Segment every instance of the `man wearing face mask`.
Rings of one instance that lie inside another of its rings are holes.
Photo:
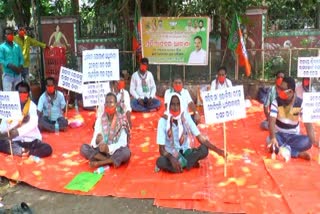
[[[192,120],[189,114],[185,114],[181,101],[181,96],[174,92],[169,95],[169,102],[168,102],[165,114],[161,117],[158,123],[157,134],[157,143],[159,147],[160,156],[157,160],[156,165],[158,169],[170,172],[181,173],[185,169],[189,170],[194,167],[196,168],[200,167],[199,161],[208,156],[208,148],[224,158],[224,151],[214,145],[204,136],[200,132]],[[201,145],[199,147],[195,148],[193,135]]]
[[[27,33],[26,28],[22,26],[20,26],[18,30],[18,34],[14,37],[14,42],[16,42],[20,47],[21,48],[24,60],[23,68],[22,77],[25,81],[28,81],[29,74],[30,58],[30,47],[38,47],[45,48],[48,46],[44,43],[40,42],[39,41],[28,36]]]
[[[0,63],[2,66],[3,74],[2,78],[2,82],[3,90],[6,91],[13,91],[15,87],[21,80],[21,74],[23,70],[23,67],[24,61],[21,49],[18,44],[17,44],[13,41],[14,37],[13,30],[10,28],[6,28],[5,31],[5,39],[6,41],[2,44],[0,46]]]
[[[131,78],[130,89],[130,94],[131,94],[133,98],[131,101],[131,106],[133,111],[144,112],[148,112],[157,110],[160,106],[160,102],[159,100],[155,98],[156,91],[156,87],[154,79],[152,74],[148,69],[148,59],[146,58],[142,58],[141,61],[140,65],[139,70],[134,73],[133,74]]]
[[[9,139],[12,140],[12,149],[13,155],[20,156],[27,156],[31,155],[39,157],[46,157],[52,155],[52,149],[50,145],[42,142],[42,137],[40,132],[38,128],[38,119],[36,106],[30,98],[30,88],[27,82],[21,82],[17,84],[16,89],[19,93],[21,108],[23,119],[20,121],[13,121],[10,125],[9,130],[9,137],[6,128],[1,130],[0,151],[10,155],[10,146]],[[4,119],[1,123],[6,122]]]
[[[215,90],[222,89],[230,87],[232,87],[232,82],[227,77],[227,71],[226,67],[222,66],[223,67],[218,68],[217,73],[217,77],[216,79],[212,81],[211,86],[211,90]]]
[[[131,129],[132,126],[131,121],[131,112],[132,110],[130,104],[130,96],[128,92],[125,88],[125,82],[123,74],[121,72],[120,76],[120,80],[118,81],[113,81],[111,85],[111,91],[116,94],[117,98],[117,106],[121,109],[119,109],[121,114],[122,113],[126,115],[126,116]]]
[[[107,165],[112,165],[116,168],[125,163],[129,161],[131,154],[128,145],[128,135],[130,135],[130,130],[128,122],[125,117],[123,117],[121,113],[117,111],[117,99],[114,93],[111,92],[106,95],[105,108],[101,118],[97,118],[95,124],[93,137],[91,141],[91,145],[87,144],[83,144],[80,149],[80,154],[90,161],[89,163],[91,167],[97,167]]]
[[[282,71],[278,71],[276,74],[275,85],[271,87],[270,91],[269,91],[267,99],[265,100],[263,108],[266,119],[260,123],[260,128],[264,130],[269,130],[269,118],[271,103],[276,99],[277,95],[277,88],[280,87],[281,84],[284,77],[284,72]]]
[[[181,95],[182,108],[184,108],[184,111],[190,114],[193,120],[196,124],[200,123],[200,115],[196,108],[196,106],[193,101],[188,90],[183,88],[183,84],[182,79],[180,76],[176,75],[173,80],[172,87],[173,88],[168,89],[165,91],[164,100],[165,108],[166,108],[170,100],[169,99],[171,93],[177,93]]]
[[[310,86],[310,78],[304,77],[302,80],[302,82],[297,84],[296,89],[296,93],[299,98],[303,99],[303,93],[305,92],[309,92]],[[312,85],[311,87],[311,92],[315,92],[316,91],[314,87]]]
[[[291,77],[285,77],[282,81],[281,85],[277,88],[278,94],[277,98],[272,102],[269,120],[269,131],[270,135],[267,140],[267,144],[271,153],[274,149],[277,154],[280,148],[290,153],[292,158],[301,158],[307,160],[311,159],[310,155],[305,151],[309,150],[313,145],[317,145],[316,144],[312,123],[303,123],[306,128],[307,135],[302,135],[300,132],[300,126],[299,121],[302,114],[302,100],[296,96],[295,91],[295,80]]]
[[[39,118],[39,126],[40,130],[45,130],[51,132],[55,132],[55,125],[56,121],[57,121],[59,125],[59,129],[62,131],[66,130],[66,129],[68,125],[68,121],[64,118],[63,114],[65,110],[66,106],[66,102],[62,92],[56,90],[55,79],[51,77],[47,77],[45,81],[46,85],[46,90],[40,97],[38,103],[38,107],[37,107]]]

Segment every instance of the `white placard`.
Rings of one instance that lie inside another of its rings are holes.
[[[316,77],[320,77],[320,57],[298,57],[298,65],[297,67],[298,77],[310,77],[308,78]]]
[[[82,73],[79,72],[71,69],[66,68],[62,66],[61,66],[60,70],[58,86],[65,89],[76,92],[81,94],[82,92]]]
[[[238,85],[240,86],[236,86],[224,89],[205,91],[201,91],[201,95],[203,102],[204,112],[206,124],[216,123],[220,123],[238,119],[245,118],[246,116],[245,102],[244,98],[243,85]]]
[[[4,119],[8,119],[19,120],[22,118],[22,114],[21,109],[19,94],[17,91],[0,91],[0,118]]]
[[[83,58],[82,56],[83,62],[83,82],[109,81],[114,80],[119,80],[119,50],[117,49],[96,49],[92,50],[87,50],[83,51]]]
[[[86,107],[90,107],[99,105],[105,103],[105,96],[110,90],[109,82],[103,82],[99,83],[95,83],[83,84],[83,89],[82,93],[83,101],[83,105]]]
[[[320,121],[320,93],[318,92],[306,92],[304,93],[303,94],[303,101],[302,105],[303,111],[302,120],[307,123],[318,122]]]

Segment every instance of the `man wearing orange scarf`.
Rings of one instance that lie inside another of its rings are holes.
[[[97,167],[107,165],[112,165],[116,168],[125,163],[129,161],[131,154],[128,145],[129,125],[125,115],[117,111],[117,102],[116,95],[111,92],[107,94],[105,104],[105,108],[104,112],[101,117],[98,117],[95,123],[95,129],[93,137],[91,141],[91,145],[87,144],[83,144],[80,149],[80,154],[90,161],[90,167]]]
[[[0,152],[10,154],[10,140],[12,140],[12,149],[13,155],[22,156],[27,156],[31,155],[39,157],[46,157],[52,155],[52,149],[50,145],[42,142],[42,137],[40,132],[38,128],[38,122],[37,109],[35,104],[31,101],[30,96],[30,88],[27,82],[21,82],[17,84],[16,89],[19,93],[20,100],[22,111],[23,119],[17,123],[15,123],[16,121],[12,123],[15,127],[9,127],[9,136],[6,130],[1,130],[1,134],[2,140],[0,140]],[[3,139],[4,136],[7,139]],[[19,124],[15,126],[14,124]]]

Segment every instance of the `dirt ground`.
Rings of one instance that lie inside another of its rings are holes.
[[[110,197],[85,196],[65,194],[41,190],[23,183],[20,183],[11,187],[7,186],[0,188],[0,195],[2,198],[1,202],[4,206],[6,208],[12,207],[13,205],[25,202],[33,209],[34,213],[39,214],[45,213],[46,214],[68,214],[75,213],[80,214],[99,213],[122,214],[131,213],[143,214],[152,213],[161,214],[170,213],[171,214],[206,213],[202,212],[163,208],[157,207],[153,205],[153,200],[149,199],[134,199]]]

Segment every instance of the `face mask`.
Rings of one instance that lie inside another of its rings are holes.
[[[141,64],[140,67],[140,71],[144,73],[145,72],[147,71],[148,66],[145,64]]]
[[[29,94],[30,93],[24,92],[20,93],[19,94],[20,102],[23,103],[25,103],[27,101]]]
[[[174,91],[178,92],[182,92],[181,91],[183,87],[183,85],[181,84],[174,84],[173,87]]]
[[[20,37],[24,37],[25,35],[25,31],[24,30],[20,30],[18,34],[19,34]]]
[[[8,36],[7,34],[7,40],[8,42],[12,42],[14,38],[13,34],[9,34]]]
[[[179,116],[180,112],[180,111],[181,110],[177,111],[170,110],[170,114],[174,117],[175,117]]]
[[[124,80],[120,80],[118,83],[118,89],[120,90],[125,88],[125,81]]]
[[[116,106],[112,106],[114,107],[105,107],[105,112],[109,115],[111,115],[115,113],[116,111]]]
[[[309,87],[310,81],[310,79],[303,79],[303,86],[305,87]]]
[[[223,76],[218,76],[218,80],[220,84],[223,84],[225,82],[225,78],[227,77]]]
[[[278,90],[278,95],[281,100],[288,100],[288,96],[286,92],[282,90]]]
[[[276,81],[276,86],[280,86],[282,82],[283,78],[281,77],[279,78],[277,78]]]
[[[53,86],[46,86],[47,91],[49,94],[53,94],[55,90],[55,87]]]

